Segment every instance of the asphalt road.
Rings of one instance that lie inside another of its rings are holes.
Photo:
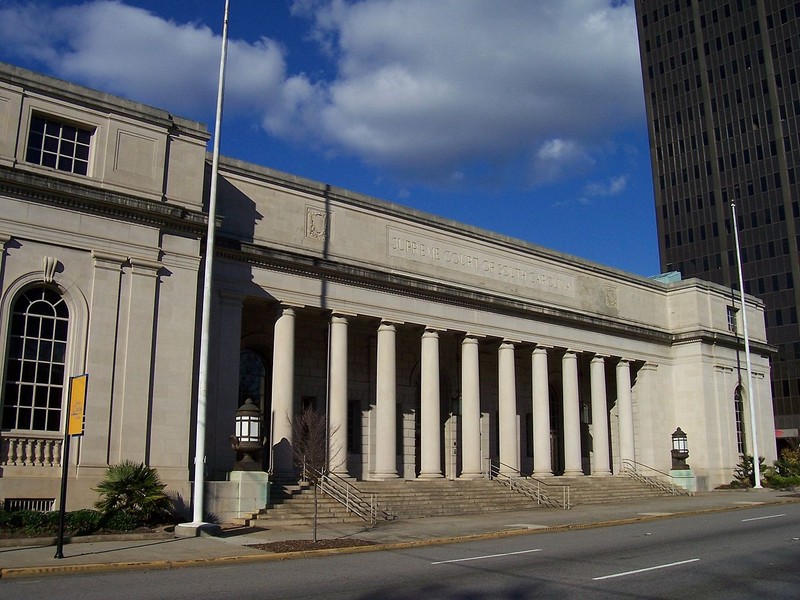
[[[50,576],[34,579],[0,581],[0,598],[29,600],[40,598],[94,600],[117,598],[142,600],[231,598],[236,600],[297,598],[411,600],[426,598],[458,599],[593,598],[726,598],[800,598],[800,504],[790,504],[576,531],[556,532],[438,546],[267,563],[190,568],[171,571],[130,572],[90,575]]]

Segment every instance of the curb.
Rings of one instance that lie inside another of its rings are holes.
[[[106,534],[98,535],[74,536],[68,536],[63,539],[63,544],[107,542],[124,541],[136,541],[157,540],[174,539],[174,533],[162,531],[163,532]],[[57,536],[52,537],[22,538],[16,538],[0,539],[0,548],[17,548],[37,546],[55,546],[57,543]]]
[[[291,552],[242,555],[197,559],[91,563],[87,564],[0,568],[0,579],[22,578],[49,575],[62,575],[80,573],[95,573],[132,570],[164,570],[216,565],[271,562],[338,555],[406,549],[449,544],[554,532],[607,527],[655,521],[669,518],[691,516],[748,509],[753,507],[736,505],[692,510],[659,515],[648,515],[596,522],[563,524],[532,529],[513,529],[483,533],[399,542],[379,543],[372,545]],[[782,498],[760,503],[766,505],[800,503],[800,498]],[[164,535],[160,534],[139,534],[144,535]]]

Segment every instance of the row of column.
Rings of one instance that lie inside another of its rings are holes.
[[[291,453],[293,400],[295,310],[284,306],[275,326],[273,360],[272,404],[273,410],[273,471],[278,475],[289,475],[293,470]],[[377,329],[376,426],[374,467],[371,476],[376,479],[398,478],[396,460],[396,326],[384,320]],[[428,326],[421,336],[421,403],[420,478],[442,478],[441,455],[439,332]],[[335,473],[346,475],[348,356],[347,316],[336,314],[330,320],[329,392],[329,468]],[[484,474],[481,462],[479,341],[477,336],[467,334],[461,342],[461,436],[462,478],[481,478]],[[505,339],[498,349],[499,457],[501,471],[515,475],[520,472],[517,432],[517,404],[514,342]],[[532,350],[533,476],[541,477],[553,475],[550,442],[550,409],[548,363],[548,348],[540,345]],[[562,356],[563,421],[565,477],[582,475],[581,430],[577,352],[568,349]],[[592,475],[610,475],[610,455],[605,370],[606,357],[596,354],[590,364],[591,409],[593,416],[593,452]],[[616,364],[617,404],[619,415],[620,459],[634,459],[634,445],[630,363],[623,359]]]

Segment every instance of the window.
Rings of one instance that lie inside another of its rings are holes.
[[[738,386],[734,394],[734,407],[736,431],[737,443],[737,449],[740,454],[745,454],[746,452],[745,444],[744,421],[744,407],[742,397],[743,390],[741,386]]]
[[[239,404],[244,403],[248,398],[252,400],[254,404],[264,411],[265,405],[266,369],[262,357],[256,351],[246,348],[240,351],[239,364]]]
[[[59,293],[50,288],[42,286],[28,289],[21,293],[13,304],[10,322],[5,381],[3,392],[3,405],[2,428],[7,429],[45,431],[59,431],[61,426],[62,403],[64,391],[69,316],[68,308]]]
[[[34,115],[31,120],[26,155],[27,162],[52,168],[62,171],[82,175],[87,175],[92,131],[38,115]]]
[[[737,319],[738,309],[732,306],[727,306],[727,327],[729,332],[736,333],[737,331]]]

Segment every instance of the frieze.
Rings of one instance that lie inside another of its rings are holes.
[[[473,249],[428,237],[419,236],[396,228],[387,227],[387,256],[400,258],[507,283],[572,298],[575,297],[575,277],[544,268],[526,261],[514,260],[492,253]]]

